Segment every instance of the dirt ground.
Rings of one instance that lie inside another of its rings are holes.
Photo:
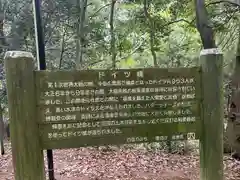
[[[124,149],[118,149],[111,151],[106,151],[95,148],[79,148],[81,149],[53,150],[55,175],[57,180],[199,180],[199,155],[185,155],[169,154],[161,152],[151,152],[141,149],[136,150]],[[13,173],[12,160],[10,144],[6,141],[6,153],[2,157],[0,154],[0,180],[14,180]],[[240,162],[237,161],[225,155],[224,160],[225,170],[224,172],[226,180],[240,180]]]

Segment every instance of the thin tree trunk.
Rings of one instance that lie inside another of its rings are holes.
[[[80,15],[81,13],[80,0],[77,0],[77,7],[79,15],[78,20],[77,30],[76,43],[76,55],[75,66],[76,70],[79,66],[78,64],[79,62],[80,46],[80,19],[81,19]]]
[[[5,127],[4,129],[3,113],[3,109],[0,103],[0,148],[1,154],[2,156],[5,152],[4,147],[4,141],[3,143],[4,137],[4,131]],[[3,7],[2,0],[0,0],[0,35],[2,38],[0,42],[1,46],[5,46],[7,44],[6,41],[4,34],[4,28],[3,30],[4,20],[4,11]],[[2,53],[3,52],[3,48],[0,48],[0,53]]]
[[[148,0],[144,0],[144,13],[146,21],[147,22],[149,27],[148,26],[150,38],[150,48],[153,59],[154,67],[157,67],[158,66],[156,54],[154,46],[155,34],[154,29],[155,31],[154,22],[148,12]]]
[[[77,4],[80,14],[78,25],[77,31],[77,35],[76,56],[76,69],[81,69],[83,61],[83,54],[85,47],[85,33],[84,31],[85,19],[87,8],[87,0],[77,0]]]
[[[0,45],[1,43],[0,53],[4,52],[3,51],[3,48],[1,48],[7,46],[6,38],[5,38],[3,26],[4,24],[4,19],[5,19],[4,15],[4,11],[3,7],[2,0],[0,0],[0,34],[1,38]]]
[[[112,0],[111,5],[110,19],[109,23],[110,27],[111,41],[111,46],[110,50],[111,48],[112,62],[112,68],[115,69],[116,69],[116,55],[117,57],[116,48],[116,42],[114,30],[114,12],[116,1],[117,0]]]
[[[64,28],[63,38],[62,36],[61,45],[61,49],[59,61],[59,67],[57,68],[61,69],[62,65],[64,50],[65,52],[65,47],[64,42],[65,44],[65,37],[66,31]]]

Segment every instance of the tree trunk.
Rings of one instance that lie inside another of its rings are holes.
[[[111,47],[112,63],[112,68],[115,69],[116,67],[116,55],[117,57],[116,48],[116,40],[114,30],[114,12],[116,1],[117,0],[112,0],[111,5],[110,21],[109,22],[110,27],[111,41]]]
[[[144,13],[146,21],[146,22],[148,25],[149,32],[150,38],[150,48],[153,59],[153,61],[154,67],[158,67],[157,58],[154,46],[155,34],[154,29],[155,31],[154,22],[152,19],[152,18],[148,12],[148,0],[144,0]]]
[[[0,48],[0,53],[4,52],[3,51],[3,47],[6,47],[7,45],[6,39],[4,34],[4,30],[3,28],[5,16],[4,18],[4,10],[3,8],[2,1],[0,0],[0,38],[1,36],[0,43],[1,47]]]
[[[210,25],[208,17],[208,13],[205,4],[205,0],[195,0],[196,16],[196,22],[197,28],[200,34],[202,42],[204,49],[216,48],[215,40],[214,39],[214,33],[212,28]]]
[[[83,54],[85,47],[85,29],[84,27],[85,23],[85,19],[87,8],[87,0],[77,0],[77,6],[79,10],[80,14],[77,30],[77,37],[76,54],[76,69],[81,69],[83,61]]]

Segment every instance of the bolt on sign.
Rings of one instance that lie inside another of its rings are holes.
[[[200,92],[200,72],[198,67],[192,68],[183,68],[163,69],[157,68],[118,70],[96,70],[74,71],[36,71],[37,108],[39,120],[39,126],[42,146],[44,149],[67,148],[72,148],[86,146],[133,143],[162,142],[172,140],[199,139],[200,129],[200,103],[201,99]]]

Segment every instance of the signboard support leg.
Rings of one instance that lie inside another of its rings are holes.
[[[4,128],[3,113],[3,109],[0,104],[0,149],[1,155],[4,155],[5,154],[4,143]]]
[[[36,117],[36,97],[35,90],[33,58],[32,54],[27,52],[17,51],[11,51],[6,53],[5,58],[5,66],[8,95],[9,110],[10,120],[11,143],[12,147],[13,163],[15,174],[15,180],[45,180],[43,151],[41,149],[40,141]]]
[[[217,49],[204,49],[201,53],[200,58],[200,62],[202,69],[202,91],[203,95],[202,104],[202,134],[200,140],[200,167],[201,165],[200,176],[201,180],[223,180],[223,56],[221,52]]]

